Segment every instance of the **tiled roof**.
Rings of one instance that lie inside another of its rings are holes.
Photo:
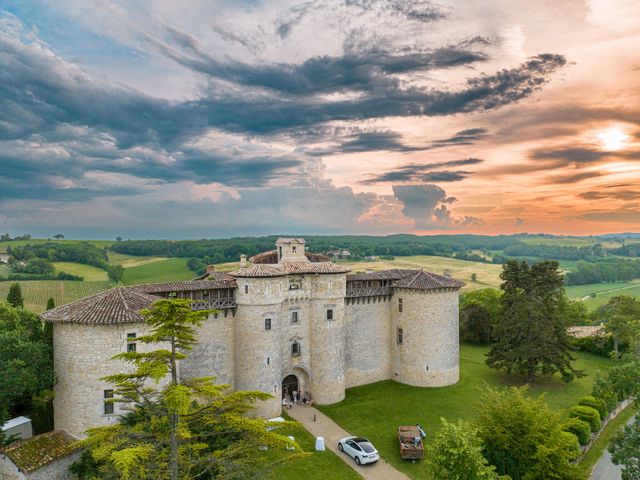
[[[276,250],[272,250],[263,252],[254,256],[249,259],[252,263],[257,264],[274,264],[278,263],[278,258]],[[311,262],[324,262],[331,261],[329,257],[325,255],[314,253],[309,252],[305,252],[306,258]]]
[[[582,338],[596,336],[602,336],[606,333],[604,328],[601,324],[596,326],[577,326],[567,327],[567,334],[575,338]]]
[[[216,279],[197,280],[176,282],[168,282],[140,285],[129,287],[138,291],[149,294],[155,294],[182,291],[194,291],[218,289],[231,288],[236,288],[236,283],[234,278],[226,274],[218,274]]]
[[[77,451],[81,448],[77,438],[65,431],[54,431],[35,436],[29,439],[16,442],[11,444],[0,451],[8,457],[16,466],[21,472],[26,473],[32,472],[53,462],[69,455]]]
[[[350,271],[348,268],[329,262],[306,262],[290,262],[278,264],[253,264],[249,267],[240,269],[229,273],[230,276],[243,278],[254,277],[274,277],[295,274],[307,274],[311,273],[324,274],[331,274],[346,273]]]
[[[131,323],[144,321],[139,310],[151,307],[159,298],[133,288],[117,287],[44,312],[40,317],[46,321],[62,323],[108,324]]]
[[[391,269],[389,270],[374,271],[369,273],[355,273],[347,277],[347,281],[368,280],[398,280],[409,275],[412,275],[418,272],[418,270],[412,269]]]
[[[203,274],[195,278],[194,280],[224,280],[227,275],[226,273],[222,272],[212,271],[214,272],[206,272]]]
[[[425,290],[443,288],[460,288],[465,285],[463,282],[447,276],[438,275],[420,270],[411,275],[408,275],[394,282],[393,286],[397,288],[414,289]]]

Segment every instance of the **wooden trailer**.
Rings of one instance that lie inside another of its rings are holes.
[[[398,427],[398,437],[399,441],[401,458],[406,459],[422,459],[424,456],[424,448],[420,432],[417,426],[413,425],[409,426],[402,426]]]

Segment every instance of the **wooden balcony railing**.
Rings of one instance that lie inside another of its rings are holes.
[[[216,298],[200,300],[193,300],[191,304],[192,311],[193,310],[222,309],[236,308],[236,303],[234,297],[223,297],[219,298]]]

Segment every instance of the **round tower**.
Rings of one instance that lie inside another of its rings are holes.
[[[247,277],[237,277],[236,303],[238,307],[235,319],[235,343],[234,347],[235,361],[235,390],[258,390],[271,394],[273,398],[257,404],[255,414],[269,418],[279,416],[281,412],[281,367],[279,340],[279,332],[282,320],[279,315],[283,292],[283,277]]]
[[[459,332],[458,305],[459,289],[462,284],[445,287],[434,286],[432,282],[417,278],[412,284],[409,278],[403,287],[402,283],[395,288],[391,306],[392,312],[392,379],[401,383],[425,387],[437,387],[455,384],[459,381]]]
[[[313,275],[313,291],[311,303],[311,321],[310,325],[311,353],[310,359],[313,397],[318,404],[331,404],[343,400],[345,396],[345,344],[344,329],[346,278],[345,274],[330,275]]]

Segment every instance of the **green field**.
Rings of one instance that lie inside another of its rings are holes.
[[[123,280],[124,285],[129,285],[170,281],[174,281],[191,280],[196,276],[194,272],[187,268],[185,258],[165,258],[153,262],[130,267],[125,269]]]
[[[35,313],[42,313],[46,308],[46,303],[49,298],[53,298],[56,306],[60,306],[90,295],[100,292],[112,287],[110,282],[103,281],[89,282],[59,281],[23,281],[19,282],[7,281],[2,281],[0,284],[0,299],[4,300],[8,294],[9,288],[12,283],[19,283],[25,300],[25,308]]]
[[[449,270],[454,278],[464,281],[466,285],[463,291],[489,287],[498,288],[501,282],[499,275],[502,269],[501,265],[455,259],[446,257],[434,256],[403,256],[390,260],[362,261],[355,262],[347,261],[338,262],[352,269],[352,272],[361,272],[367,270],[381,270],[398,268],[403,269],[423,269],[433,273],[442,275],[445,270]],[[471,282],[471,276],[474,272],[477,276],[477,282]]]
[[[10,273],[11,275],[11,270],[8,266],[4,264],[0,264],[0,276],[4,277],[9,275]]]
[[[497,386],[521,385],[523,381],[515,381],[495,370],[488,368],[484,363],[487,347],[462,345],[460,353],[460,382],[453,386],[441,388],[418,388],[389,381],[385,381],[346,390],[346,399],[338,404],[318,407],[345,429],[355,435],[364,435],[372,441],[385,460],[416,479],[426,478],[422,465],[405,462],[400,458],[395,433],[398,425],[420,423],[427,432],[427,441],[440,426],[440,417],[449,420],[463,419],[470,420],[474,418],[478,406],[479,390],[483,385]],[[590,393],[595,371],[607,368],[611,361],[601,357],[578,352],[576,367],[586,372],[587,376],[566,384],[557,377],[538,380],[531,390],[532,395],[546,394],[547,402],[555,409],[565,409],[576,404],[579,398]]]
[[[107,281],[108,279],[107,273],[104,269],[80,263],[72,262],[53,262],[56,274],[59,272],[64,272],[83,277],[85,281]]]
[[[124,254],[113,252],[108,252],[108,260],[110,264],[123,266],[124,268],[128,268],[153,263],[164,260],[168,257],[150,256],[136,256]]]

